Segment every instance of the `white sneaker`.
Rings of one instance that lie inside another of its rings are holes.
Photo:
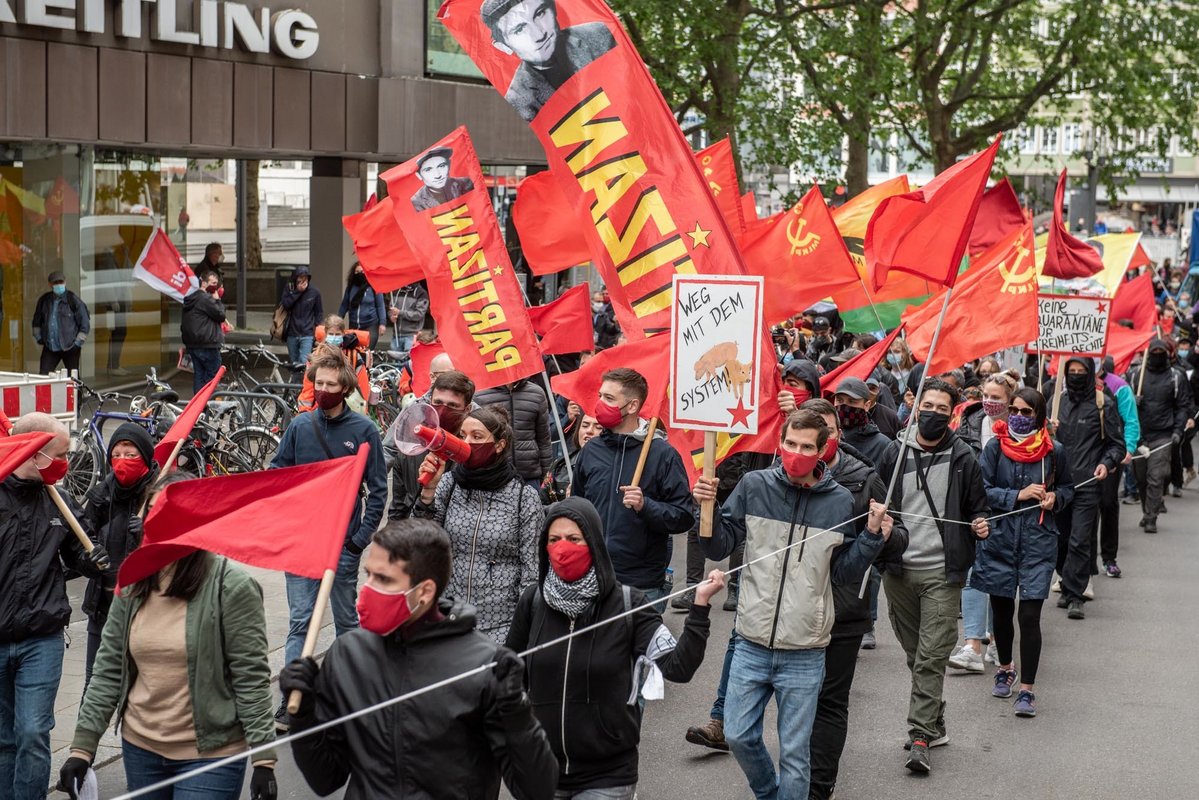
[[[998,664],[997,647],[993,640],[988,646],[985,653],[984,659],[987,663]]]
[[[1093,600],[1095,596],[1093,588],[1093,579],[1089,579],[1086,587],[1083,593],[1083,598],[1087,600]]]
[[[1056,576],[1051,586],[1051,591],[1055,593],[1061,593],[1061,579]]]
[[[976,652],[968,645],[962,645],[960,649],[949,658],[948,665],[953,668],[975,673],[982,673],[985,668],[982,654]]]

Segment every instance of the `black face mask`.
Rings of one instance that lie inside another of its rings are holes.
[[[352,279],[354,285],[359,286],[365,285],[367,279],[364,273],[356,273]]]
[[[1090,384],[1089,376],[1085,374],[1067,374],[1066,379],[1066,386],[1068,391],[1073,395],[1080,395],[1085,392]]]
[[[1150,352],[1147,361],[1149,371],[1159,372],[1164,371],[1168,366],[1168,358],[1166,353],[1162,352]]]
[[[948,430],[950,416],[933,411],[920,411],[917,420],[919,435],[928,441],[940,441]]]

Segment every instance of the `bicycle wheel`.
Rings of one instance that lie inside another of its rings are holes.
[[[248,456],[224,437],[222,441],[208,451],[206,455],[206,474],[210,476],[230,475],[256,471]]]
[[[228,440],[241,451],[255,470],[263,470],[268,467],[279,445],[279,438],[274,435],[266,428],[255,426],[240,428],[229,435]]]
[[[63,488],[76,502],[82,505],[89,490],[99,482],[104,458],[89,429],[77,441],[74,449],[68,454],[68,472],[63,481]]]
[[[380,402],[372,406],[371,415],[379,426],[382,433],[387,433],[398,414],[397,407],[386,402]]]

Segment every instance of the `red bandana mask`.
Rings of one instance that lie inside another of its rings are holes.
[[[589,546],[585,544],[577,544],[566,539],[562,539],[548,545],[547,549],[552,569],[565,583],[571,583],[583,577],[591,567],[593,562]]]
[[[118,484],[125,488],[131,487],[148,474],[149,469],[140,456],[133,458],[115,458],[111,460],[111,467]]]

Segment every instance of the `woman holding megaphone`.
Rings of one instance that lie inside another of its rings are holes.
[[[513,442],[513,431],[504,409],[490,405],[473,411],[461,423],[460,436],[470,447],[470,456],[447,471],[445,461],[431,453],[420,467],[423,485],[418,503],[413,507],[413,516],[436,520],[449,534],[453,548],[452,573],[445,594],[468,603],[477,608],[479,630],[502,644],[505,640],[520,595],[526,587],[537,582],[539,572],[537,545],[543,522],[543,508],[536,490],[525,483],[516,473],[508,454]]]

